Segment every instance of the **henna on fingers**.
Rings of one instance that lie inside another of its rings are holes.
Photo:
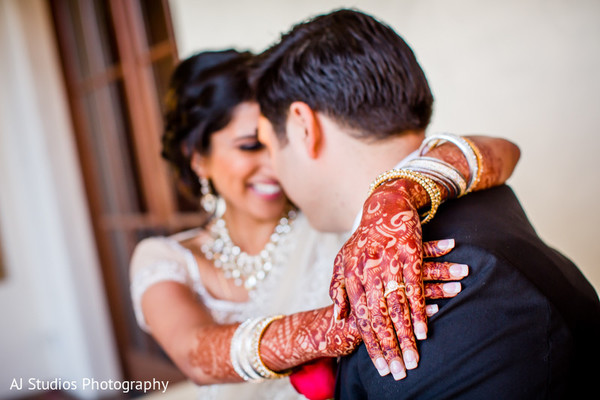
[[[444,239],[442,240],[438,240],[425,242],[422,244],[423,254],[423,258],[433,258],[440,257],[449,253],[450,253],[455,246],[455,242],[454,239]]]
[[[400,188],[393,194],[386,192],[375,192],[364,206],[361,224],[342,249],[336,258],[330,294],[340,312],[340,319],[347,315],[350,303],[365,345],[380,374],[385,375],[391,371],[396,379],[401,379],[405,374],[402,355],[408,360],[410,368],[416,367],[418,357],[413,332],[413,326],[417,327],[416,331],[419,338],[426,338],[426,317],[424,291],[421,275],[422,255],[419,215],[416,210],[405,198],[409,197],[406,188]],[[404,284],[408,296],[401,290],[384,297],[385,284],[395,281]],[[398,248],[403,248],[402,252],[393,251]],[[388,309],[391,303],[394,309]]]
[[[463,278],[468,275],[469,270],[467,265],[447,262],[424,262],[423,269],[423,278],[425,281],[429,281],[442,280],[440,281],[458,280]]]

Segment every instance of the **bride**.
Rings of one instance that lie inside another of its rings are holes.
[[[240,328],[243,321],[265,315],[286,314],[291,326],[298,326],[283,339],[285,346],[294,348],[294,366],[321,357],[335,357],[350,353],[361,339],[352,317],[339,321],[335,319],[328,292],[335,255],[349,236],[319,233],[310,227],[306,219],[290,204],[275,177],[266,152],[256,133],[259,109],[248,81],[248,62],[253,58],[251,54],[229,50],[201,53],[182,62],[174,72],[167,100],[166,124],[163,140],[163,154],[192,193],[199,197],[210,218],[207,225],[166,237],[151,237],[139,243],[132,257],[130,269],[132,298],[139,326],[153,336],[183,373],[200,386],[199,398],[237,399],[242,398],[289,399],[302,398],[285,379],[268,379],[257,385],[231,384],[259,378],[278,378],[288,374],[273,371],[261,361],[259,349],[261,338],[269,338],[268,320],[251,320]],[[451,297],[460,292],[459,280],[468,274],[468,268],[460,264],[425,262],[423,277],[437,280],[424,286],[430,298]],[[435,257],[448,253],[454,245],[451,239],[424,245],[425,257]],[[501,139],[489,140],[477,144],[499,159],[506,155],[492,145]],[[389,367],[379,365],[382,376],[390,372]],[[495,184],[501,184],[499,177],[484,177]],[[445,152],[458,152],[451,147],[443,147]],[[514,165],[502,166],[511,172]]]

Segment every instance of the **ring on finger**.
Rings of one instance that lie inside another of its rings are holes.
[[[396,291],[402,289],[403,291],[406,287],[404,283],[400,283],[396,281],[390,281],[386,283],[384,293],[384,298],[387,298],[388,295]]]

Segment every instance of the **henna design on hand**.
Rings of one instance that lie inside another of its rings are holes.
[[[369,353],[382,375],[388,373],[387,365],[396,378],[400,378],[404,372],[404,360],[409,368],[414,368],[419,360],[412,326],[416,326],[419,339],[426,337],[426,318],[424,292],[422,280],[422,263],[421,228],[417,210],[407,199],[420,195],[413,183],[401,179],[382,184],[369,198],[365,204],[361,224],[341,250],[336,258],[330,294],[342,318],[348,315],[351,305],[362,337]],[[393,280],[406,284],[406,291],[398,290],[384,297],[384,285]],[[433,245],[428,250],[434,252]],[[423,190],[422,195],[428,196]]]
[[[357,347],[361,340],[356,324],[355,318],[351,316],[343,320],[337,320],[334,315],[333,305],[323,308],[294,314],[275,321],[266,329],[260,344],[260,351],[261,357],[266,366],[275,371],[282,371],[320,357],[337,357],[351,353]]]
[[[437,256],[444,254],[454,244],[447,241],[421,246],[421,228],[417,210],[429,204],[429,197],[422,187],[404,179],[396,179],[383,184],[374,191],[364,204],[361,224],[341,250],[336,258],[330,292],[338,317],[343,318],[350,314],[350,306],[357,319],[357,325],[371,357],[382,376],[389,372],[388,365],[397,380],[403,376],[402,360],[394,339],[399,345],[407,368],[415,368],[418,362],[414,333],[419,339],[425,339],[427,332],[424,295],[434,298],[455,296],[460,290],[460,284],[433,284],[423,285],[422,254]],[[477,190],[503,183],[510,175],[519,157],[518,148],[510,142],[500,139],[471,137],[482,154],[483,166]],[[467,163],[459,149],[449,143],[431,150],[427,156],[440,158],[453,165],[468,178],[469,170]],[[433,264],[426,277],[437,277],[441,280],[450,277],[461,279],[466,273],[463,266],[453,273],[441,265]],[[405,284],[405,290],[394,291],[382,300],[384,287],[390,280]],[[444,188],[440,188],[444,200],[448,195]]]

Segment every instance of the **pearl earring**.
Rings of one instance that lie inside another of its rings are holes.
[[[200,201],[201,205],[208,214],[214,214],[216,210],[217,202],[217,197],[212,192],[209,182],[207,178],[202,177],[199,179],[200,185],[201,197]]]

